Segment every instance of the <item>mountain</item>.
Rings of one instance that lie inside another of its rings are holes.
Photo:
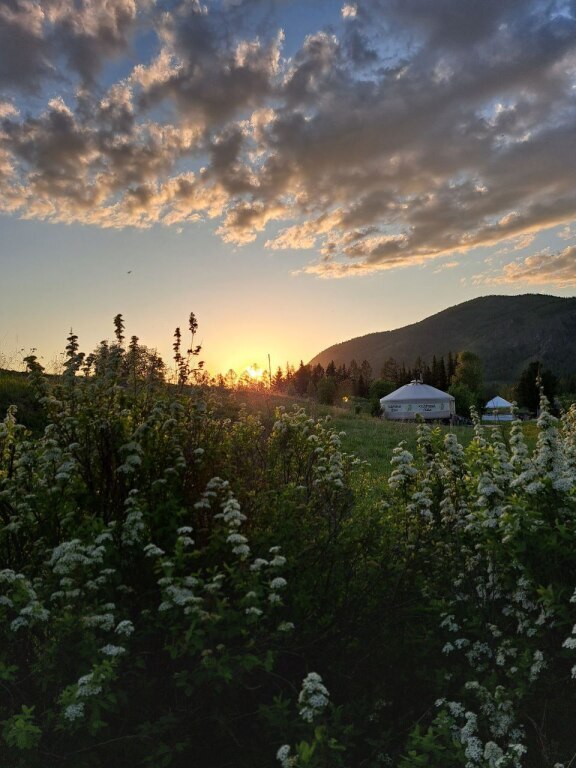
[[[359,365],[364,359],[369,362],[376,378],[387,359],[391,357],[411,368],[419,356],[429,364],[434,356],[438,357],[467,350],[476,353],[483,362],[485,383],[495,385],[515,382],[525,367],[534,360],[539,360],[557,375],[576,373],[576,299],[537,294],[526,294],[515,296],[489,296],[477,298],[446,309],[419,322],[394,330],[373,333],[336,344],[319,353],[310,362],[311,366],[319,363],[325,367],[332,359],[337,366],[356,360]]]

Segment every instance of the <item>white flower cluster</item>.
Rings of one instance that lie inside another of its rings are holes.
[[[68,705],[64,710],[64,718],[72,722],[83,718],[85,713],[85,706],[84,702],[78,702]]]
[[[282,745],[277,752],[276,757],[280,764],[282,768],[294,768],[297,764],[297,756],[291,755],[291,747],[288,745]]]
[[[106,656],[111,657],[116,657],[124,654],[127,652],[125,647],[111,644],[107,644],[99,649],[99,652]]]
[[[143,448],[137,441],[131,441],[120,447],[120,452],[123,456],[123,463],[117,467],[116,472],[119,474],[133,474],[142,463]]]
[[[250,549],[247,538],[238,532],[238,530],[247,517],[241,512],[240,504],[234,496],[230,488],[229,482],[215,476],[208,483],[201,501],[195,504],[196,509],[209,509],[211,505],[211,499],[221,496],[220,512],[214,514],[214,519],[220,519],[225,523],[228,529],[227,543],[232,544],[232,552],[244,561],[250,554]]]
[[[200,616],[204,615],[203,607],[204,599],[195,593],[195,588],[202,584],[198,577],[193,576],[175,577],[176,576],[166,575],[158,580],[158,584],[162,589],[163,600],[158,608],[158,612],[164,612],[174,608],[182,608],[185,615],[194,614]]]
[[[325,488],[341,489],[344,487],[345,475],[344,457],[340,450],[341,442],[340,437],[335,433],[323,434],[325,446],[316,448],[317,461],[314,466],[313,475],[314,476],[313,485]]]
[[[282,599],[279,593],[285,589],[287,585],[286,579],[280,576],[273,575],[276,570],[284,566],[286,562],[286,558],[278,553],[280,549],[277,545],[270,548],[269,552],[271,556],[270,559],[258,557],[250,564],[250,571],[254,573],[262,573],[263,578],[272,576],[267,585],[267,601],[272,606],[277,606],[282,604]],[[284,621],[279,624],[277,628],[279,632],[290,632],[294,627],[294,623]],[[263,610],[251,607],[245,610],[248,615],[258,616],[262,615]],[[256,600],[258,596],[255,591],[250,591],[245,597],[249,600]]]
[[[547,400],[543,394],[540,401],[540,415],[538,419],[538,436],[534,459],[534,463],[540,476],[550,481],[553,488],[558,491],[569,492],[573,490],[576,480],[573,469],[570,465],[570,453],[565,450],[566,442],[561,439],[557,428],[558,420],[549,413]]]
[[[266,613],[266,607],[282,604],[281,593],[288,584],[277,572],[287,561],[279,552],[279,547],[270,547],[268,558],[256,557],[243,572],[248,589],[245,593],[239,592],[234,578],[229,579],[223,571],[205,574],[200,566],[193,574],[178,571],[189,562],[183,550],[194,545],[194,540],[189,536],[193,529],[189,524],[178,528],[174,556],[165,556],[164,552],[151,543],[145,547],[146,554],[157,559],[163,574],[157,581],[162,591],[162,601],[157,609],[161,612],[178,609],[186,615],[193,616],[204,622],[219,622],[222,618],[222,611],[240,609],[252,625]],[[214,477],[208,483],[200,501],[195,504],[195,509],[206,512],[218,504],[218,510],[212,518],[224,524],[225,542],[241,563],[248,559],[250,552],[247,539],[239,530],[246,517],[241,511],[240,505],[234,496],[227,481]],[[294,627],[291,622],[283,622],[277,627],[277,631],[288,632]],[[217,527],[214,532],[219,535]]]
[[[129,493],[124,503],[127,512],[126,517],[122,525],[121,536],[122,543],[127,546],[138,544],[142,541],[143,534],[145,530],[144,517],[141,509],[137,489],[132,489]]]
[[[527,748],[520,741],[523,737],[523,733],[520,729],[510,730],[508,726],[510,719],[508,709],[512,705],[503,697],[496,707],[489,695],[482,700],[481,709],[483,716],[487,713],[495,719],[496,727],[490,730],[497,731],[500,737],[508,735],[508,741],[502,746],[492,739],[484,742],[480,736],[479,729],[479,717],[477,713],[468,709],[460,702],[441,699],[436,702],[436,706],[448,711],[454,721],[453,736],[463,745],[466,762],[462,768],[522,768],[522,757]],[[477,689],[487,694],[475,681],[466,685],[470,689]],[[494,718],[495,711],[498,716]]]
[[[329,693],[322,681],[322,679],[318,673],[311,672],[304,678],[298,700],[300,706],[299,713],[304,721],[311,723],[324,712],[329,703]]]
[[[278,409],[279,417],[272,428],[271,445],[277,444],[291,458],[283,467],[285,479],[293,481],[297,490],[304,491],[314,489],[315,495],[337,494],[346,486],[346,477],[349,467],[359,462],[341,451],[341,435],[336,433],[329,425],[329,416],[320,422],[308,417],[303,408],[294,408],[293,412],[286,412],[282,409]],[[293,446],[293,451],[286,451],[287,444]]]
[[[102,685],[96,682],[94,673],[93,672],[79,678],[77,682],[77,698],[88,698],[99,694],[102,690]]]
[[[402,490],[408,487],[418,474],[418,470],[414,464],[414,458],[412,454],[404,448],[404,444],[402,441],[393,451],[393,456],[390,463],[394,467],[388,480],[388,486],[394,490]]]
[[[569,650],[573,650],[576,649],[576,623],[572,629],[572,636],[565,639],[562,646],[563,647]],[[576,679],[576,665],[573,665],[571,671],[571,675],[573,679]],[[576,603],[576,589],[569,602]]]
[[[78,539],[73,539],[65,541],[53,549],[51,556],[48,562],[55,574],[64,576],[72,573],[80,567],[82,571],[93,565],[97,565],[101,564],[105,553],[105,549],[103,545],[85,544]]]
[[[24,627],[28,627],[37,622],[43,623],[48,621],[51,612],[44,607],[39,599],[36,591],[28,579],[22,574],[9,569],[0,571],[0,585],[5,585],[4,594],[0,595],[0,605],[13,610],[18,614],[10,623],[10,629],[15,632]]]

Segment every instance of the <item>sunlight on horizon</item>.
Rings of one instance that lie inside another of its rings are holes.
[[[259,368],[257,364],[253,362],[253,364],[245,368],[245,371],[252,379],[259,380],[261,379],[264,373],[264,368]]]

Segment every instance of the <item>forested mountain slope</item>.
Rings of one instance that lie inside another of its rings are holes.
[[[430,363],[433,356],[440,357],[466,350],[476,353],[483,360],[485,382],[513,383],[529,362],[539,360],[558,375],[576,372],[576,298],[565,298],[536,294],[527,294],[517,296],[489,296],[477,298],[449,308],[418,322],[396,330],[373,333],[333,345],[316,355],[309,363],[326,366],[332,360],[338,365],[367,360],[377,376],[385,361],[390,357],[411,367],[419,357]]]

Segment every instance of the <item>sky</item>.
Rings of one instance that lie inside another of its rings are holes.
[[[198,318],[202,356],[213,373],[259,365],[305,362],[328,346],[363,334],[400,327],[479,295],[536,293],[572,296],[576,281],[576,0],[237,0],[1,0],[0,17],[0,362],[14,362],[33,347],[46,365],[54,364],[72,328],[86,353],[113,334],[112,317],[122,312],[127,330],[169,361],[174,327],[186,328],[190,311]]]

